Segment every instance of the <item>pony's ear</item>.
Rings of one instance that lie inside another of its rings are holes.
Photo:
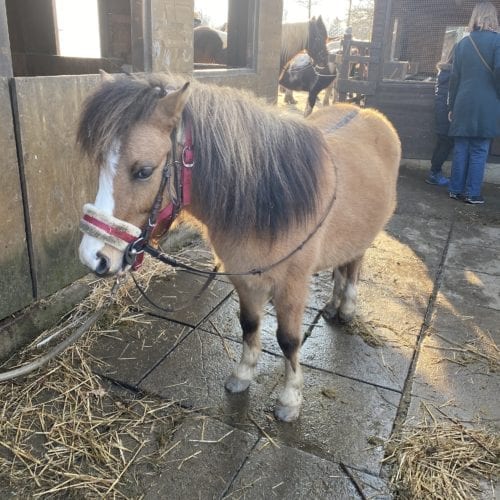
[[[173,118],[177,119],[180,118],[181,113],[186,103],[189,96],[188,88],[190,84],[187,81],[182,87],[174,91],[170,92],[164,97],[161,98],[160,103],[161,109],[164,114],[169,118]]]
[[[102,83],[114,81],[112,75],[101,69],[99,69],[99,73],[101,77],[101,81]]]

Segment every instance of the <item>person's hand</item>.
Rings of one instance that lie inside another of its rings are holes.
[[[449,110],[448,117],[449,122],[453,121],[452,120],[452,112],[450,111]]]

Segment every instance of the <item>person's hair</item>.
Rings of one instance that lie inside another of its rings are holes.
[[[476,4],[472,12],[468,27],[469,31],[480,30],[488,30],[497,31],[499,26],[496,8],[490,1],[481,1]]]

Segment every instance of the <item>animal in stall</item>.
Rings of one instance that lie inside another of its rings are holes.
[[[325,27],[321,17],[309,23],[309,34],[307,51],[303,51],[294,56],[285,66],[279,78],[279,83],[289,90],[308,91],[308,98],[304,115],[307,116],[312,112],[319,92],[332,84],[336,76],[336,69],[334,63],[329,60],[329,56],[326,45],[327,35],[326,27]]]
[[[227,64],[227,32],[226,32],[205,26],[199,26],[193,29],[194,59],[194,63],[215,64]]]
[[[331,70],[328,66],[319,67],[314,61],[305,51],[296,55],[285,67],[280,76],[279,83],[288,89],[308,92],[308,98],[306,107],[304,112],[304,116],[308,116],[312,111],[316,102],[319,92],[331,86],[336,76],[336,69]]]
[[[317,46],[318,42],[325,44],[327,37],[327,31],[321,16],[317,18],[313,17],[308,22],[286,23],[282,24],[282,35],[280,57],[280,75],[288,62],[296,55],[304,50],[308,52],[311,45]],[[293,91],[285,87],[285,93],[284,102],[290,104],[296,104],[297,102],[293,96]],[[321,40],[317,38],[320,33],[323,38]]]
[[[260,328],[264,305],[271,299],[277,315],[277,340],[284,354],[285,380],[275,410],[278,420],[291,421],[298,417],[301,408],[303,380],[299,357],[303,336],[301,325],[312,274],[325,269],[334,269],[334,290],[324,310],[325,318],[349,321],[355,315],[358,277],[363,255],[393,213],[396,201],[396,185],[401,152],[399,139],[391,123],[376,110],[341,104],[319,110],[306,120],[300,117],[276,113],[275,108],[240,90],[208,85],[194,81],[189,84],[182,77],[171,75],[140,77],[103,75],[105,82],[86,99],[79,121],[78,142],[94,164],[101,169],[96,203],[85,205],[81,227],[84,233],[79,250],[81,261],[100,277],[128,270],[132,261],[128,259],[147,233],[153,205],[163,213],[176,207],[203,227],[222,270],[227,273],[239,296],[243,342],[241,359],[224,385],[231,394],[245,391],[252,381],[261,349]],[[190,174],[189,192],[182,191],[174,179]],[[186,149],[195,156],[180,163]]]

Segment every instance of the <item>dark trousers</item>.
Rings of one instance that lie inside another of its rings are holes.
[[[449,155],[453,148],[454,139],[446,135],[437,134],[437,140],[436,145],[433,152],[431,160],[431,174],[436,174],[441,173],[443,164],[447,159]]]

